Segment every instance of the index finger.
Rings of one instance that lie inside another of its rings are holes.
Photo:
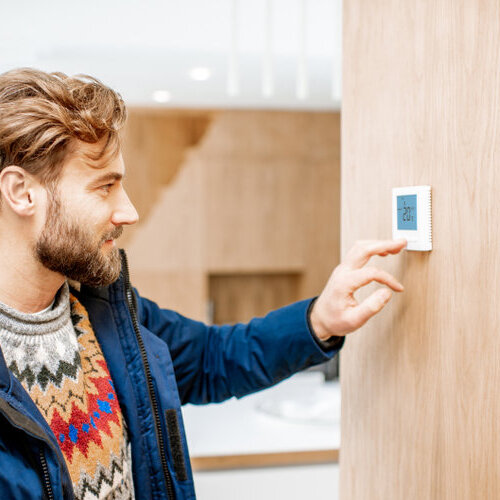
[[[390,254],[398,254],[407,244],[407,239],[399,239],[397,240],[377,240],[361,241],[357,242],[347,254],[344,260],[344,265],[354,269],[363,267],[368,262],[371,257],[376,255],[383,256]]]

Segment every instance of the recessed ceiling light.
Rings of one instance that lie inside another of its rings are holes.
[[[157,90],[153,92],[153,98],[156,102],[161,103],[165,103],[170,101],[171,99],[171,95],[169,91],[165,90]]]
[[[189,71],[189,75],[191,79],[198,81],[204,81],[208,80],[211,76],[212,72],[209,68],[205,67],[194,67]]]

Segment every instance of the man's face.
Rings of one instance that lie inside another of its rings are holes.
[[[127,196],[121,183],[124,172],[123,159],[118,155],[102,168],[96,169],[88,165],[79,157],[74,157],[64,165],[60,180],[55,188],[48,191],[48,201],[44,226],[38,238],[35,250],[37,258],[44,266],[69,278],[90,286],[106,286],[118,278],[121,267],[120,255],[114,241],[122,234],[124,224],[131,224],[137,221],[137,213]],[[85,144],[81,147],[91,149],[95,146]]]

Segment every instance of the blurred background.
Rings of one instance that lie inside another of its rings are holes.
[[[288,303],[319,294],[340,256],[340,225],[341,0],[249,0],[119,1],[72,3],[56,0],[46,3],[25,0],[3,5],[0,35],[0,72],[23,66],[71,74],[88,73],[122,93],[130,114],[123,136],[123,152],[127,170],[126,188],[139,211],[141,222],[125,231],[121,242],[128,252],[133,282],[141,294],[193,318],[217,324],[245,321]],[[299,499],[305,496],[337,498],[340,404],[337,360],[296,376],[275,387],[236,401],[202,407],[186,406],[184,414],[198,497],[204,499],[240,499]]]

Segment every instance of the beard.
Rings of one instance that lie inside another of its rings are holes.
[[[105,286],[114,282],[119,276],[121,269],[121,261],[118,249],[114,246],[106,254],[101,248],[107,240],[119,238],[123,231],[122,225],[104,234],[97,242],[95,233],[73,220],[64,212],[59,198],[55,193],[51,193],[46,222],[35,247],[35,253],[37,258],[46,268],[59,273],[70,279],[85,285],[95,287]]]

